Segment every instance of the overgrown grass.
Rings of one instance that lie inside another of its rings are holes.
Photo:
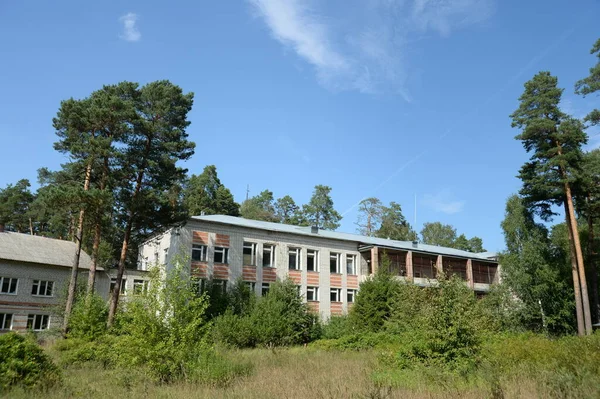
[[[218,354],[223,360],[223,370],[209,364],[210,378],[184,380],[166,384],[159,383],[141,367],[122,369],[107,368],[96,362],[76,362],[63,368],[64,383],[43,393],[45,398],[110,398],[117,397],[140,398],[284,398],[427,398],[591,398],[600,397],[600,334],[585,338],[573,337],[554,339],[532,334],[488,336],[484,342],[477,367],[466,375],[444,367],[418,364],[410,368],[400,368],[395,365],[396,352],[391,339],[362,350],[319,349],[317,345],[276,349],[219,350]],[[32,392],[16,388],[9,397],[20,398],[32,397]],[[60,365],[65,353],[52,347],[49,352]]]

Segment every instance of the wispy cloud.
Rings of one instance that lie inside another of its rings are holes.
[[[445,190],[435,194],[424,194],[424,205],[428,206],[437,212],[448,214],[455,214],[460,212],[464,209],[465,201],[463,200],[458,200],[448,191]]]
[[[411,73],[408,57],[410,42],[431,31],[447,36],[455,29],[481,22],[488,18],[494,10],[493,0],[347,0],[344,7],[333,9],[327,0],[247,0],[269,28],[271,35],[287,49],[291,49],[301,58],[313,66],[320,83],[329,88],[370,93],[392,90],[402,95],[408,102],[411,98],[406,83]]]
[[[133,42],[138,42],[141,38],[141,34],[137,26],[138,15],[130,12],[124,15],[119,18],[120,21],[123,25],[123,30],[120,36],[123,40]]]

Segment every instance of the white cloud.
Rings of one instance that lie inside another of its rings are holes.
[[[123,32],[119,37],[127,41],[134,42],[138,42],[141,38],[141,34],[137,26],[138,15],[130,12],[124,15],[119,18],[120,21],[123,25]]]
[[[465,200],[456,200],[454,196],[450,192],[446,191],[442,191],[436,194],[424,194],[424,204],[428,206],[437,212],[448,214],[455,214],[461,212],[463,209],[465,204]]]
[[[410,69],[408,59],[409,43],[431,30],[447,37],[454,29],[481,22],[488,18],[493,11],[493,0],[347,0],[343,6],[332,10],[331,3],[325,0],[247,0],[269,28],[271,35],[287,49],[291,49],[301,58],[313,66],[320,83],[331,89],[352,90],[368,93],[394,90],[410,102],[410,96],[407,86]]]

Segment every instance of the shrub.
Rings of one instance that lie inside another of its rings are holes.
[[[384,324],[390,317],[392,313],[392,305],[399,290],[400,282],[389,273],[387,272],[385,267],[381,267],[376,275],[361,283],[360,288],[356,296],[356,300],[350,312],[350,319],[353,326],[359,330],[375,332],[380,331]]]
[[[43,350],[32,338],[23,336],[12,332],[4,335],[0,335],[0,390],[7,390],[12,387],[18,385],[26,387],[47,387],[60,382],[60,375],[59,371],[49,357],[45,354]]]
[[[317,315],[311,313],[299,294],[294,282],[286,281],[272,284],[268,294],[244,309],[232,307],[227,312],[216,319],[213,334],[214,339],[218,342],[232,347],[252,347],[260,345],[269,347],[293,345],[310,342],[320,336],[320,325]]]
[[[106,301],[97,295],[92,295],[88,297],[84,295],[80,295],[77,299],[70,318],[69,319],[69,327],[68,336],[71,337],[93,340],[106,333],[106,325],[108,310]]]
[[[274,283],[265,297],[258,301],[251,315],[254,327],[256,343],[270,347],[291,345],[310,342],[318,337],[320,328],[317,316],[311,313],[299,294],[294,282],[288,281]]]
[[[347,335],[353,334],[355,332],[353,327],[348,316],[346,315],[340,316],[334,315],[322,326],[322,338],[327,339],[337,339]]]

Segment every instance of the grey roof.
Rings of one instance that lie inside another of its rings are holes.
[[[0,232],[0,259],[56,266],[72,267],[76,246],[74,242],[19,233],[11,232]],[[82,250],[81,254],[79,267],[85,269],[89,269],[92,262],[90,256]]]
[[[204,221],[264,230],[308,236],[327,238],[331,239],[356,242],[359,245],[371,246],[370,245],[397,249],[459,257],[485,260],[490,261],[497,254],[490,252],[476,253],[450,248],[418,243],[416,248],[411,241],[401,241],[372,237],[349,233],[338,232],[320,229],[316,234],[311,232],[311,227],[307,227],[253,220],[238,217],[222,215],[205,215],[203,216],[193,216],[192,220]]]

